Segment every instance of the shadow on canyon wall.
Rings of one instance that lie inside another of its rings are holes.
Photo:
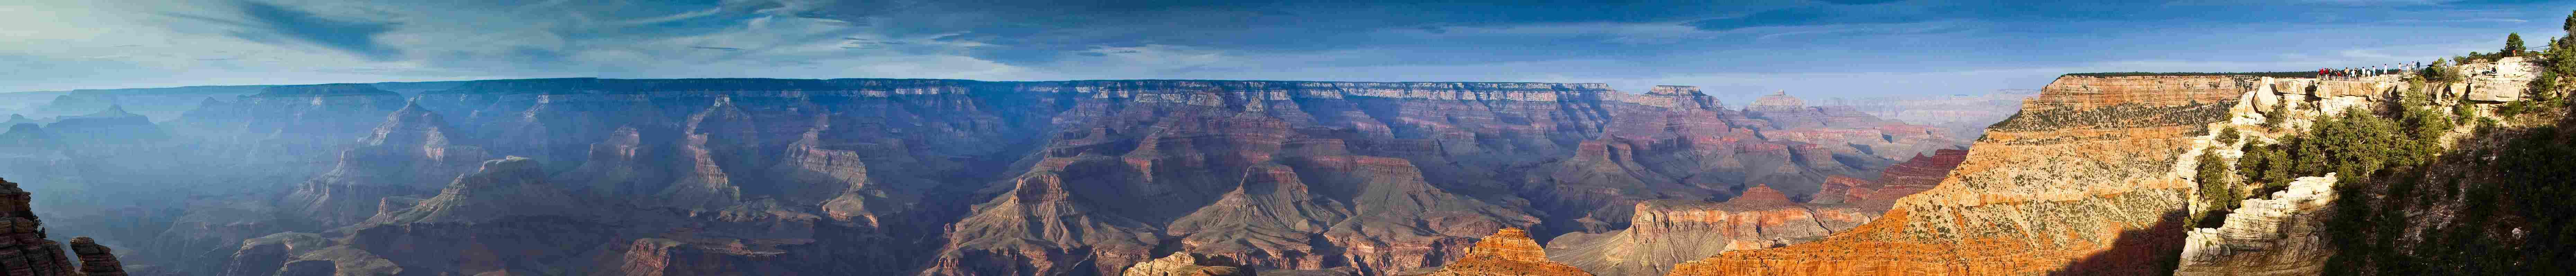
[[[2065,269],[2049,273],[2049,275],[2155,275],[2171,273],[2179,266],[2181,252],[2185,241],[2188,212],[2183,209],[2164,213],[2156,223],[2145,229],[2122,231],[2107,250],[2077,259]]]

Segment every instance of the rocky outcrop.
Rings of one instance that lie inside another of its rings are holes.
[[[124,268],[110,250],[87,237],[77,237],[72,240],[72,253],[67,253],[61,244],[47,238],[45,229],[32,210],[32,195],[20,188],[19,184],[0,179],[0,275],[15,276],[106,275],[123,275]],[[77,256],[79,263],[73,263],[73,256]]]
[[[2224,224],[2217,228],[2194,228],[2187,234],[2182,252],[2183,260],[2175,275],[2314,275],[2323,273],[2333,249],[2327,242],[2325,224],[2333,214],[2336,177],[2330,174],[2322,177],[2302,177],[2291,183],[2286,190],[2272,193],[2269,197],[2245,200],[2242,206],[2227,215]]]
[[[2456,68],[2469,78],[2462,82],[2466,91],[2460,93],[2466,100],[2492,102],[2508,102],[2523,99],[2529,82],[2543,71],[2538,64],[2531,61],[2529,57],[2501,57],[2494,62],[2466,63]]]
[[[111,248],[99,245],[92,239],[88,237],[74,237],[70,243],[70,247],[80,260],[81,266],[79,271],[81,275],[98,276],[122,276],[127,275],[122,264],[118,261]]]
[[[1574,267],[1549,261],[1544,250],[1521,229],[1505,228],[1499,230],[1494,234],[1483,238],[1463,256],[1436,271],[1424,275],[1468,275],[1473,276],[1496,275],[1549,275],[1586,276],[1593,275]]]

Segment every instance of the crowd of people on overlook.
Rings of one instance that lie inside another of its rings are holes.
[[[2384,75],[2401,75],[2415,72],[2424,68],[2423,62],[2413,62],[2411,63],[2385,64],[2372,66],[2336,68],[2320,68],[2316,72],[2318,78],[2324,80],[2358,80],[2370,77]]]

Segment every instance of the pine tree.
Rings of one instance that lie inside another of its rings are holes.
[[[2287,186],[2292,177],[2290,156],[2286,149],[2274,149],[2266,151],[2266,155],[2262,157],[2263,163],[2262,181],[2269,187],[2277,188]]]
[[[2310,176],[2321,175],[2332,170],[2326,166],[2326,155],[2321,140],[2313,137],[2299,137],[2296,141],[2292,170],[2293,175]]]
[[[2509,33],[2505,46],[2498,54],[2504,57],[2513,57],[2523,51],[2524,47],[2524,43],[2517,33]]]
[[[2198,158],[2196,181],[2198,182],[2200,201],[2213,204],[2211,210],[2233,209],[2242,198],[2236,196],[2232,185],[2228,185],[2227,163],[2218,154],[2221,148],[2215,147],[2209,147]]]
[[[2265,170],[2261,169],[2262,163],[2270,153],[2268,147],[2257,145],[2259,143],[2248,143],[2241,148],[2242,154],[2235,162],[2236,174],[2238,178],[2251,182],[2259,182],[2264,181],[2261,174]]]
[[[2563,21],[2562,30],[2572,34],[2576,34],[2576,11],[2571,11],[2571,15]]]

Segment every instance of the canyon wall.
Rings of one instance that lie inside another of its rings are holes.
[[[1605,233],[1569,233],[1550,241],[1551,259],[1579,267],[1598,275],[1662,275],[1675,264],[1707,257],[1731,250],[1762,249],[1815,240],[1868,222],[1886,211],[1898,198],[1928,189],[1964,159],[1968,151],[1944,149],[1933,155],[1915,157],[1886,169],[1873,181],[1841,177],[1827,183],[1824,192],[1807,202],[1796,202],[1768,187],[1754,187],[1725,202],[1710,202],[1687,200],[1651,200],[1637,203],[1629,228]]]
[[[1988,129],[1957,168],[1932,188],[1897,200],[1888,212],[1872,221],[1818,241],[1770,249],[1730,251],[1707,258],[1675,265],[1670,275],[1922,275],[1927,274],[1988,275],[2060,272],[2128,274],[2163,273],[2180,247],[2190,164],[2176,164],[2176,155],[2186,163],[2206,144],[2206,124],[2226,120],[2231,103],[2255,87],[2254,78],[2223,76],[2191,77],[2160,76],[2118,77],[2065,76],[2043,89],[2041,94],[2024,102],[2022,112]]]

